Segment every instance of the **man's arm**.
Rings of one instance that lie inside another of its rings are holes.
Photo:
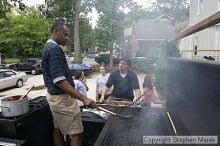
[[[113,83],[114,76],[113,78],[114,71],[113,73],[111,73],[109,77],[107,82],[106,83],[105,87],[102,89],[102,94],[100,100],[101,104],[104,100],[105,95],[106,96],[108,92],[110,87],[112,87]]]
[[[96,101],[100,100],[98,98],[98,88],[99,88],[97,83],[96,88]]]
[[[139,98],[141,97],[141,93],[140,89],[134,89],[135,94],[135,98],[134,101]]]
[[[55,84],[66,93],[77,99],[79,99],[81,101],[87,106],[91,108],[95,108],[96,106],[95,101],[94,101],[91,99],[84,96],[75,90],[75,88],[73,88],[73,87],[69,82],[65,80],[60,80],[62,81],[59,81]]]
[[[135,97],[134,101],[139,98],[141,97],[141,93],[138,79],[137,74],[133,72],[132,82],[135,95]]]
[[[100,99],[101,104],[104,100],[104,96],[105,97],[109,89],[107,86],[105,86],[102,91],[102,95]]]
[[[83,82],[84,86],[85,84],[86,90],[87,92],[89,89],[87,84],[85,83],[87,82]]]

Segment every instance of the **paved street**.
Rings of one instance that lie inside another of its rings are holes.
[[[44,96],[46,93],[46,89],[44,87],[43,76],[41,75],[36,75],[31,77],[30,77],[27,82],[25,82],[23,87],[19,88],[14,88],[3,90],[0,93],[0,99],[4,98],[6,96],[16,95],[20,94],[24,94],[27,90],[27,89],[33,85],[38,88],[34,89],[28,94],[29,98],[34,98],[38,96]],[[89,89],[88,94],[87,94],[89,98],[95,99],[95,95],[96,81],[96,77],[99,73],[98,72],[94,72],[92,75],[85,77],[87,78],[87,82]],[[140,83],[140,87],[141,86],[143,82],[144,74],[139,74],[138,77]]]
[[[28,81],[24,83],[24,86],[20,88],[12,88],[0,91],[0,100],[6,96],[19,95],[25,94],[28,89],[32,86],[34,85],[35,87],[28,95],[29,98],[35,98],[39,96],[45,96],[46,94],[46,90],[45,88],[42,74],[40,75],[32,75],[28,74]],[[96,78],[99,73],[100,72],[96,71],[91,74],[91,75],[86,77],[87,79],[87,84],[89,88],[89,90],[87,94],[89,98],[91,98],[95,100],[96,84]],[[85,57],[84,59],[83,57],[83,63],[88,64],[93,66],[97,69],[99,68],[99,64],[96,63],[94,59],[90,59]],[[138,77],[141,90],[142,92],[142,86],[145,74],[138,74]],[[113,67],[116,68],[117,68],[117,66]]]

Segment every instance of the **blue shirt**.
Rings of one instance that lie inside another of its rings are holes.
[[[48,89],[48,93],[55,95],[64,93],[64,91],[57,86],[56,83],[62,80],[67,80],[74,88],[74,82],[69,70],[65,56],[65,55],[61,47],[54,41],[50,39],[50,40],[47,41],[43,49],[42,60],[43,77],[45,85]]]

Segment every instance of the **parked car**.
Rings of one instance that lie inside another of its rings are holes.
[[[100,64],[104,63],[105,64],[109,64],[110,62],[110,54],[102,54],[98,55],[95,59],[96,62]],[[118,56],[114,55],[113,56],[113,64],[118,64],[120,62],[120,58]]]
[[[65,55],[68,65],[69,64],[73,63],[74,59],[74,57],[70,55]]]
[[[90,58],[95,58],[99,55],[97,54],[93,53],[95,54],[87,54],[87,57]]]
[[[19,88],[23,86],[23,83],[27,81],[28,79],[28,78],[25,72],[17,72],[12,70],[0,69],[0,89],[4,89],[6,88],[15,86]]]
[[[88,75],[92,73],[93,69],[93,67],[85,64],[73,63],[75,64],[69,64],[68,66],[70,70],[72,76],[73,75],[74,77],[74,73],[75,74],[77,70],[82,70],[86,76],[87,75]]]
[[[29,72],[34,75],[37,74],[41,73],[42,71],[41,62],[43,61],[39,58],[29,58],[29,59],[22,61],[19,62],[15,64],[9,65],[9,68],[16,71],[20,71]]]
[[[153,64],[154,62],[154,60],[152,59],[150,59],[146,57],[133,57],[132,60],[132,64],[136,65],[140,65]]]

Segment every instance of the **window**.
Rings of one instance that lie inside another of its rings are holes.
[[[19,62],[19,65],[25,65],[26,63],[24,60],[23,62]]]
[[[10,77],[14,75],[17,75],[13,72],[9,71],[5,71],[4,73],[5,77]]]
[[[197,55],[198,53],[198,37],[195,37],[194,40],[194,55]]]
[[[200,15],[202,13],[204,0],[198,0],[198,8],[197,15]]]
[[[195,45],[194,48],[194,55],[197,55],[197,49],[198,51],[197,46],[198,45]]]
[[[37,62],[34,60],[27,60],[27,64],[30,65],[35,64]]]

